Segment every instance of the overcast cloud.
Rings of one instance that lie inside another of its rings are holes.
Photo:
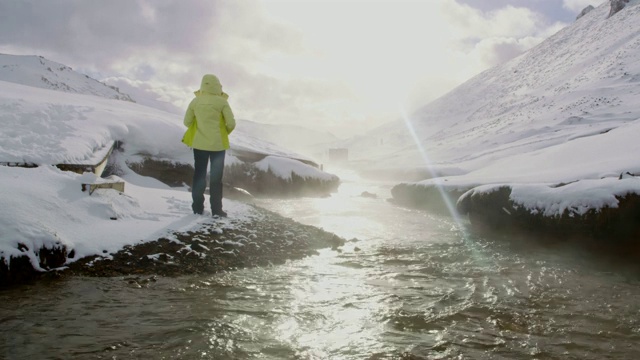
[[[515,57],[567,25],[584,7],[595,2],[586,0],[506,0],[343,1],[207,0],[19,0],[0,0],[0,53],[40,55],[120,87],[135,96],[143,91],[182,109],[188,104],[204,73],[214,73],[220,77],[238,118],[269,123],[291,123],[333,132],[336,136],[349,136],[397,118],[399,104],[412,109],[427,103],[481,71]]]

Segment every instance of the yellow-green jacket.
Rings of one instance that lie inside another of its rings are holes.
[[[189,105],[184,118],[184,125],[188,127],[194,122],[196,122],[197,130],[194,135],[191,147],[199,150],[218,151],[229,149],[229,141],[228,136],[234,129],[236,125],[235,119],[232,111],[227,101],[228,95],[222,92],[222,87],[219,80],[215,75],[208,74],[203,76],[201,84],[200,90],[195,92],[196,96]]]

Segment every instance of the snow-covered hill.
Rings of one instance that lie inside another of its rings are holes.
[[[69,67],[49,60],[39,56],[24,56],[0,54],[0,80],[40,88],[62,91],[71,93],[93,95],[111,99],[123,100],[132,102],[134,101],[129,95],[121,93],[118,88],[107,85],[85,75],[80,74]]]
[[[637,156],[636,141],[629,142],[628,136],[616,140],[617,134],[624,135],[634,132],[636,139],[640,137],[640,127],[634,125],[640,117],[640,9],[638,0],[633,0],[621,11],[609,18],[610,6],[608,2],[590,12],[528,52],[502,65],[486,71],[412,114],[375,130],[350,144],[350,158],[368,162],[368,169],[385,167],[410,168],[432,166],[435,170],[448,168],[463,173],[483,171],[485,181],[508,181],[515,176],[533,181],[568,181],[583,177],[595,178],[624,170],[640,172],[640,161]],[[614,145],[616,160],[610,158],[613,151],[599,147]],[[568,174],[565,170],[570,167],[579,169]]]
[[[128,101],[122,101],[103,84],[75,73],[70,68],[35,57],[19,57],[21,66],[4,65],[2,78],[12,81],[0,80],[0,196],[0,271],[7,270],[10,258],[28,256],[34,269],[47,269],[39,253],[61,248],[74,256],[65,261],[72,262],[84,256],[114,252],[129,244],[155,240],[178,231],[192,231],[211,221],[209,217],[191,214],[191,196],[186,187],[172,188],[153,178],[132,171],[129,165],[143,163],[148,160],[169,165],[192,165],[194,153],[180,141],[185,130],[182,116]],[[318,185],[337,186],[339,178],[314,167],[311,160],[281,146],[267,142],[243,132],[241,119],[231,136],[232,148],[227,154],[227,170],[242,167],[244,177],[255,177],[264,173],[270,176],[269,186],[285,187],[294,183],[294,174],[298,185],[308,182]],[[116,140],[124,145],[114,157],[121,170],[112,180],[123,181],[127,191],[121,194],[112,190],[96,190],[92,195],[81,191],[83,184],[106,181],[91,173],[78,174],[62,171],[50,164],[96,164]],[[251,218],[251,208],[224,198],[225,208],[233,219]],[[58,74],[55,80],[42,80],[42,66],[47,73]],[[161,168],[160,173],[171,173],[171,169]],[[16,165],[39,165],[32,168],[24,168]],[[189,173],[181,171],[178,176],[189,177]]]
[[[125,142],[128,155],[145,154],[158,159],[188,163],[192,162],[192,153],[180,140],[185,129],[180,116],[134,103],[120,101],[89,95],[74,94],[37,88],[0,81],[0,122],[3,128],[0,138],[0,162],[30,163],[37,164],[77,164],[91,161],[95,152],[115,140]],[[245,134],[239,129],[233,136],[232,150],[285,157],[311,161],[304,156]]]
[[[69,67],[49,60],[40,56],[23,56],[0,54],[0,81],[23,85],[29,88],[13,87],[8,84],[0,88],[0,100],[8,109],[22,98],[24,111],[0,113],[0,120],[13,130],[5,133],[7,138],[14,146],[0,149],[0,162],[31,162],[35,163],[78,162],[90,160],[92,151],[103,146],[118,135],[118,131],[110,130],[106,132],[98,129],[103,125],[110,129],[123,125],[123,120],[127,127],[145,123],[147,117],[152,123],[156,118],[158,123],[143,126],[158,126],[167,121],[173,123],[172,128],[158,133],[161,138],[168,135],[172,139],[181,137],[180,132],[184,131],[182,123],[183,111],[165,103],[145,97],[150,94],[137,93],[143,99],[133,98],[120,92],[118,87],[111,86],[75,71]],[[292,158],[315,164],[309,155],[303,155],[304,144],[336,140],[329,134],[323,134],[296,127],[284,127],[262,124],[246,120],[238,120],[238,126],[234,135],[232,150]],[[40,146],[34,147],[11,134],[23,129],[22,133],[33,128],[35,119],[43,119],[42,125],[52,130],[38,135]],[[187,161],[190,156],[181,143],[172,142],[168,137],[164,153],[174,160]],[[137,104],[129,105],[95,99],[86,95],[109,99],[124,100]],[[75,96],[29,90],[33,87],[79,95]],[[157,140],[151,139],[149,144],[140,144],[140,149],[155,149]],[[75,140],[78,131],[84,131],[89,135]],[[66,131],[70,126],[76,127],[75,133]],[[74,138],[66,146],[64,142],[66,137]],[[78,153],[71,150],[78,147],[86,150]],[[82,124],[73,122],[80,119],[84,120]],[[95,125],[95,129],[83,129]],[[93,138],[102,133],[99,139]],[[0,134],[0,141],[5,137]]]

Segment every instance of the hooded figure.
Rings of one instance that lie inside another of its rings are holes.
[[[232,132],[236,125],[234,115],[227,101],[228,95],[223,92],[221,84],[219,80],[215,75],[208,74],[203,76],[200,89],[194,93],[196,96],[189,105],[184,118],[184,125],[188,127],[192,125],[193,121],[197,123],[197,130],[194,136],[191,148],[210,151],[219,151],[229,149],[229,142],[228,135]]]
[[[194,155],[194,173],[192,189],[192,211],[198,215],[204,213],[204,194],[206,187],[206,178],[208,162],[211,164],[210,184],[210,203],[213,216],[223,216],[227,215],[222,209],[222,179],[224,167],[225,150],[229,149],[229,135],[234,129],[236,125],[234,115],[227,101],[228,95],[223,92],[220,80],[214,75],[208,74],[203,76],[200,89],[195,92],[195,97],[189,105],[184,118],[184,125],[190,128],[195,122],[195,131],[190,145],[193,149]]]

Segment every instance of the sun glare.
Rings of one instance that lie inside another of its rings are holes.
[[[298,2],[264,1],[264,5],[267,13],[277,22],[288,26],[301,34],[305,42],[305,50],[293,59],[287,56],[270,56],[263,67],[279,76],[302,76],[319,79],[337,79],[349,85],[373,110],[387,104],[389,110],[394,111],[389,101],[391,95],[393,103],[406,100],[419,81],[424,80],[425,74],[433,69],[442,74],[455,65],[442,54],[450,53],[449,48],[456,33],[442,15],[442,1],[384,1],[374,2],[352,1],[304,1]],[[462,61],[458,57],[453,62]]]
[[[435,170],[426,150],[422,144],[412,124],[410,119],[405,110],[404,107],[400,106],[400,110],[401,116],[421,156],[424,164],[431,174],[438,174]],[[456,207],[449,196],[448,196],[446,191],[443,187],[441,182],[436,180],[434,184],[437,188],[448,210],[465,239],[468,238],[460,216],[456,209]]]

